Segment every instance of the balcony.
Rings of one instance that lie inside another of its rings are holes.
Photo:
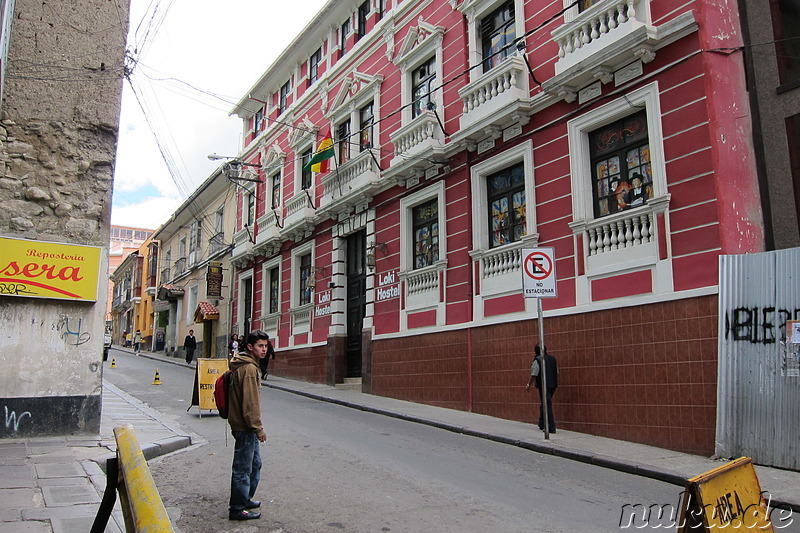
[[[368,150],[360,153],[323,178],[322,182],[323,190],[319,208],[320,212],[333,218],[340,213],[350,213],[354,206],[370,201],[380,187],[380,173],[377,164]],[[287,216],[287,227],[289,223],[289,216]]]
[[[638,62],[649,63],[655,58],[655,51],[697,30],[697,25],[691,12],[684,13],[655,28],[649,21],[649,0],[602,0],[550,33],[558,46],[558,59],[555,65],[555,76],[542,84],[542,88],[549,93],[573,102],[579,89],[597,80],[607,84],[615,80],[615,74],[624,80],[631,79],[642,72]],[[622,72],[624,66],[625,72],[630,67],[632,73]]]
[[[161,270],[161,283],[168,283],[171,279],[170,275],[171,269],[167,267]]]
[[[252,228],[246,226],[234,234],[234,245],[231,260],[242,264],[246,263],[254,257],[254,249],[252,235]]]
[[[311,235],[315,226],[316,215],[307,191],[301,190],[286,202],[286,216],[284,220],[284,226],[280,233],[293,241],[297,241],[302,239]]]
[[[187,271],[187,260],[185,257],[177,260],[174,265],[174,274],[176,278],[180,276]]]
[[[501,130],[516,123],[527,124],[532,108],[529,85],[529,74],[523,59],[518,56],[512,56],[498,66],[485,73],[461,89],[459,93],[463,103],[463,114],[460,120],[460,130],[457,137],[478,140],[485,137],[487,129],[494,130],[499,138]]]
[[[275,255],[280,249],[282,241],[280,233],[281,229],[278,224],[279,219],[277,214],[271,210],[267,210],[264,216],[260,217],[256,222],[258,230],[254,250],[257,253],[269,257]]]
[[[444,153],[445,145],[444,134],[434,112],[426,111],[389,136],[394,148],[394,157],[390,163],[390,168],[386,173],[387,178],[401,175],[412,176],[423,172],[432,166],[431,158],[444,160]]]
[[[210,251],[212,256],[223,251],[227,249],[227,245],[224,238],[224,233],[220,231],[213,235],[210,240]]]

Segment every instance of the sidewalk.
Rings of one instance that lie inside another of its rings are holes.
[[[198,436],[187,435],[176,425],[138,400],[104,380],[103,385],[100,435],[52,437],[0,440],[0,533],[89,533],[106,487],[105,465],[107,458],[114,457],[116,450],[113,428],[128,423],[133,425],[144,455],[149,459],[189,446],[199,440]],[[105,530],[110,533],[124,532],[124,522],[118,502]]]
[[[133,424],[143,452],[148,459],[199,443],[199,437],[187,434],[177,425],[110,383],[104,381],[100,436],[56,437],[0,440],[0,533],[70,533],[89,532],[105,489],[105,460],[116,452],[113,428],[125,423]],[[686,479],[712,469],[724,463],[706,458],[643,445],[561,430],[547,441],[539,430],[529,424],[386,398],[333,387],[270,376],[264,384],[268,387],[315,399],[436,427],[455,432],[660,480],[683,487]],[[800,473],[772,468],[756,466],[762,490],[770,493],[772,506],[783,504],[800,513]],[[182,358],[168,357],[161,353],[141,352],[140,356],[189,367]],[[125,530],[118,504],[106,531],[116,533]]]

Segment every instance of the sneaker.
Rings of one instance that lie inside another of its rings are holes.
[[[237,520],[241,521],[244,520],[259,519],[262,513],[256,512],[250,512],[246,510],[235,512],[229,512],[229,520]]]
[[[258,508],[262,505],[260,501],[251,500],[245,505],[245,509],[251,509]]]

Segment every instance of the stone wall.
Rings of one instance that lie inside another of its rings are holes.
[[[120,110],[130,0],[77,0],[73,2],[39,2],[32,0],[17,0],[12,24],[0,121],[0,236],[101,247],[97,301],[73,301],[0,295],[0,339],[6,372],[0,373],[0,407],[13,414],[14,423],[0,431],[0,437],[34,436],[43,434],[98,433],[101,407],[103,325],[105,316],[109,232],[114,163]]]

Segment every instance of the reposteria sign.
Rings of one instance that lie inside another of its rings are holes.
[[[99,247],[77,245],[0,237],[0,296],[9,296],[86,301],[97,301],[101,251]]]

